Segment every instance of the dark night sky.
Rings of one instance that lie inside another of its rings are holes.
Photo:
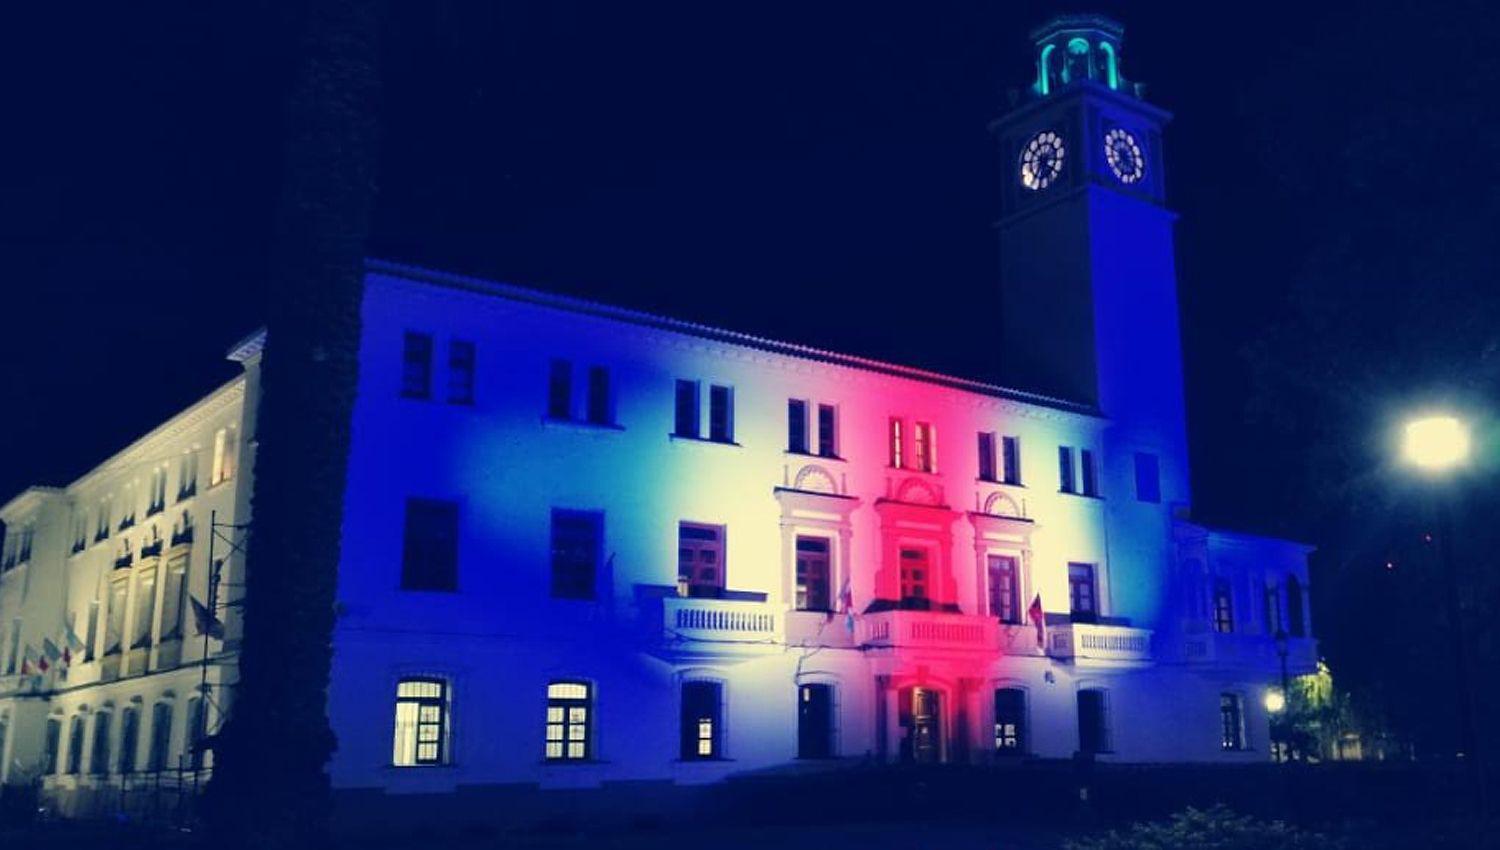
[[[971,373],[983,362],[998,300],[994,231],[1002,164],[985,128],[1031,75],[1027,30],[1060,8],[1048,3],[577,3],[533,1],[394,3],[386,46],[383,168],[372,255],[552,288],[816,344]],[[6,131],[0,139],[0,244],[6,306],[0,350],[0,500],[32,482],[62,483],[234,373],[222,352],[258,323],[279,155],[279,110],[287,48],[271,4],[121,4],[36,12],[3,28],[0,61],[7,80]],[[1348,142],[1349,127],[1325,103],[1351,85],[1376,105],[1385,79],[1436,49],[1424,40],[1441,5],[1360,4],[1358,17],[1324,4],[1103,3],[1060,7],[1108,12],[1126,23],[1125,71],[1177,117],[1167,136],[1170,203],[1181,213],[1178,244],[1198,513],[1220,522],[1271,530],[1288,527],[1273,498],[1282,476],[1255,456],[1256,431],[1243,417],[1248,376],[1239,351],[1284,311],[1288,282],[1309,249],[1284,179]],[[1288,163],[1263,154],[1265,138],[1305,136],[1307,157]],[[1356,25],[1362,39],[1328,39],[1329,32]]]

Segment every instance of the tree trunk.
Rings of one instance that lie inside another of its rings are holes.
[[[282,848],[318,843],[327,832],[330,792],[326,766],[336,744],[326,713],[349,435],[357,380],[364,253],[374,195],[377,134],[379,3],[374,0],[309,0],[302,9],[300,46],[285,116],[284,180],[267,289],[267,343],[262,362],[250,533],[247,554],[239,680],[229,699],[229,716],[215,747],[215,769],[203,804],[215,846]]]

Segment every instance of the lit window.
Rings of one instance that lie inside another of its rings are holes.
[[[168,562],[165,569],[162,599],[161,634],[163,640],[182,638],[184,599],[186,589],[186,572],[189,558],[185,555],[178,555]]]
[[[455,502],[408,497],[406,505],[401,581],[401,589],[419,591],[456,591],[458,582],[458,506]]]
[[[448,403],[465,405],[474,403],[475,369],[476,356],[474,342],[458,340],[451,340],[449,344],[449,370]]]
[[[110,588],[106,626],[105,654],[110,655],[120,652],[124,637],[124,626],[128,593],[127,575],[113,581]]]
[[[683,522],[679,526],[678,595],[693,597],[720,597],[725,586],[724,541],[724,531],[722,527]]]
[[[234,473],[235,459],[235,435],[233,429],[221,428],[215,432],[210,481],[210,486],[214,486],[232,478]]]
[[[914,453],[918,471],[925,472],[936,472],[936,435],[934,427],[930,423],[918,422],[914,424],[913,433]]]
[[[895,469],[903,468],[904,461],[903,444],[903,428],[902,421],[898,418],[890,418],[889,423],[889,465]]]
[[[177,500],[181,501],[190,498],[196,494],[198,470],[198,451],[194,449],[183,454],[179,462]]]
[[[722,757],[722,686],[716,682],[694,681],[683,683],[681,695],[681,745],[680,757],[685,760],[704,760]]]
[[[417,766],[440,765],[446,763],[447,753],[449,697],[447,681],[437,678],[415,677],[400,680],[397,686],[393,756],[393,764],[397,766]]]
[[[994,692],[994,743],[997,754],[1015,756],[1024,754],[1026,742],[1025,735],[1025,692],[1017,688],[1000,688]]]
[[[134,632],[130,644],[131,649],[148,648],[152,642],[152,621],[154,613],[156,571],[154,567],[137,570],[135,593],[135,614],[132,626]]]
[[[1216,632],[1225,634],[1233,632],[1234,628],[1232,595],[1229,581],[1219,580],[1215,582],[1213,596],[1213,625]]]
[[[1243,717],[1243,703],[1240,695],[1232,693],[1224,693],[1220,695],[1221,749],[1228,751],[1236,751],[1245,749],[1245,741]]]
[[[547,703],[545,756],[548,761],[584,760],[591,757],[590,749],[591,743],[589,732],[592,710],[591,690],[588,684],[580,682],[551,682],[547,688]]]
[[[404,336],[403,363],[401,393],[403,397],[415,399],[428,399],[431,394],[431,367],[433,343],[431,335],[417,332],[407,331]]]
[[[592,599],[597,597],[597,588],[603,541],[603,515],[599,513],[554,509],[552,513],[551,544],[552,595],[557,598]]]

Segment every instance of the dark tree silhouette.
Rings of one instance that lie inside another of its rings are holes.
[[[300,37],[285,117],[284,183],[272,249],[266,308],[268,340],[262,364],[262,391],[258,415],[252,527],[248,549],[242,653],[229,718],[215,748],[215,767],[204,810],[219,846],[270,848],[304,846],[320,839],[327,827],[330,797],[326,765],[336,744],[326,716],[342,508],[352,406],[356,387],[364,250],[375,189],[380,5],[372,0],[309,0],[298,9]]]

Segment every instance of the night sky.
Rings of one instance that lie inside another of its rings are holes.
[[[808,343],[982,377],[995,366],[998,183],[1010,175],[985,127],[1032,78],[1028,30],[1061,9],[1046,3],[578,3],[574,2],[393,2],[383,70],[386,84],[380,198],[370,255],[548,288]],[[0,151],[0,256],[5,272],[0,368],[0,501],[31,483],[65,483],[234,373],[223,351],[258,325],[280,154],[279,122],[290,48],[275,4],[122,3],[27,12],[3,28],[0,63],[10,84]],[[1166,136],[1169,202],[1180,214],[1178,250],[1197,514],[1235,527],[1300,532],[1274,498],[1284,474],[1257,457],[1258,427],[1244,416],[1249,376],[1241,351],[1285,312],[1288,290],[1311,241],[1289,181],[1351,143],[1348,116],[1328,105],[1349,97],[1378,109],[1384,88],[1408,63],[1435,61],[1434,24],[1442,4],[1358,4],[1358,14],[1314,3],[1192,4],[1171,2],[1060,7],[1104,11],[1127,25],[1123,70],[1177,117]]]

